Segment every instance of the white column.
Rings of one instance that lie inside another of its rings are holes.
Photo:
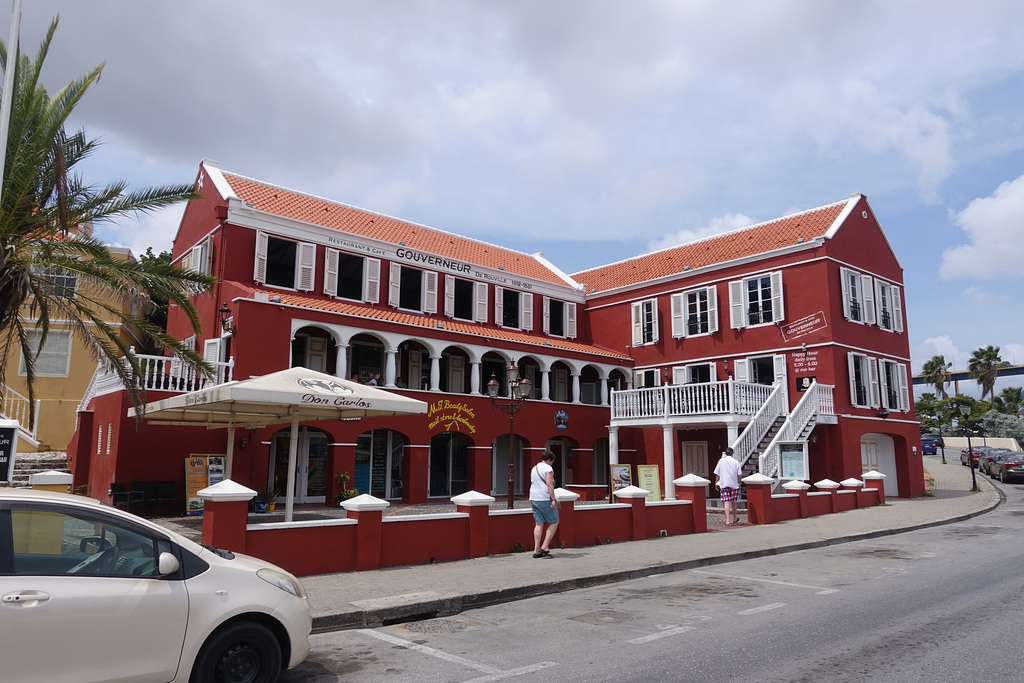
[[[395,387],[396,373],[396,364],[397,350],[387,350],[386,354],[384,386],[389,387]]]
[[[541,369],[541,386],[542,400],[546,401],[550,401],[550,370],[545,370]]]
[[[618,441],[618,427],[610,426],[609,428],[609,464],[618,464],[618,450],[619,446]]]
[[[600,380],[600,400],[602,406],[609,406],[609,400],[608,378],[603,376]]]
[[[727,446],[731,446],[738,439],[739,433],[739,422],[736,420],[728,420],[726,424],[727,428]]]
[[[572,403],[580,403],[580,377],[579,373],[572,373]]]
[[[471,386],[470,393],[476,395],[480,395],[481,365],[482,365],[481,361],[470,360],[471,376]]]
[[[439,362],[441,357],[432,355],[430,357],[431,362],[430,377],[430,391],[439,391],[440,367]]]
[[[663,425],[663,432],[664,464],[664,480],[663,487],[665,500],[673,500],[676,498],[674,482],[675,478],[674,461],[674,433],[672,425]]]
[[[348,345],[340,344],[336,346],[336,365],[335,376],[345,379],[349,379],[348,374],[348,359],[347,357]]]

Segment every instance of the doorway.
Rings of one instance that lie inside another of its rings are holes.
[[[861,437],[862,473],[874,470],[884,474],[883,486],[885,495],[894,497],[898,496],[898,474],[896,468],[894,441],[890,436],[874,433],[867,433]]]
[[[502,434],[496,438],[492,446],[492,496],[500,498],[508,495],[508,452],[509,434]],[[521,437],[516,436],[513,449],[514,457],[514,495],[523,495],[523,483],[524,479],[523,472],[523,441]]]
[[[573,475],[574,459],[574,444],[572,440],[566,437],[557,437],[549,440],[544,447],[556,455],[555,474],[555,487],[576,483]]]
[[[395,500],[403,498],[404,440],[400,434],[391,430],[381,429],[374,429],[358,436],[356,442],[355,466],[353,487],[361,493],[367,493],[381,499]]]
[[[306,427],[300,427],[297,442],[295,487],[293,493],[295,503],[324,503],[326,495],[326,470],[329,440],[325,433]],[[270,486],[282,496],[286,495],[290,438],[290,428],[275,433],[271,440],[271,457]]]
[[[681,459],[681,467],[682,475],[690,474],[694,474],[710,481],[710,476],[706,441],[691,442],[685,441],[680,443]],[[705,485],[705,495],[708,495],[709,485]]]

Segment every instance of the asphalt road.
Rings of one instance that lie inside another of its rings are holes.
[[[514,679],[528,681],[684,680],[689,681],[1019,681],[1023,677],[1020,638],[1024,623],[1024,484],[1000,485],[1008,500],[994,511],[968,521],[885,538],[727,564],[495,606],[449,617],[362,631],[343,631],[313,636],[313,652],[307,662],[281,677],[287,683],[333,681],[457,681]]]

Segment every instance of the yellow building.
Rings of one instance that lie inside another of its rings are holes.
[[[25,360],[20,352],[9,360],[0,398],[0,418],[18,420],[20,425],[18,451],[23,452],[57,450],[65,450],[75,431],[77,410],[96,370],[96,360],[81,337],[82,332],[71,327],[66,320],[53,317],[55,312],[51,309],[50,326],[46,341],[36,360],[34,385],[36,404],[35,426],[30,428],[28,393],[25,371]],[[120,329],[123,338],[130,344],[141,348],[141,333],[113,316],[104,316],[112,318],[105,321]],[[28,299],[21,307],[21,319],[30,324],[39,317],[34,299]],[[83,286],[73,274],[53,273],[52,279],[65,278],[63,285],[69,290],[80,291]],[[128,248],[107,247],[113,257],[135,260]],[[41,330],[31,328],[29,333],[33,339],[38,339]],[[82,225],[78,230],[91,232],[91,227]]]

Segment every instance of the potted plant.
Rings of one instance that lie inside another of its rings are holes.
[[[253,511],[257,514],[263,514],[270,510],[274,510],[276,505],[276,501],[279,496],[279,490],[266,486],[259,490],[256,496],[253,500]]]
[[[268,488],[266,492],[267,510],[270,511],[275,511],[276,507],[276,502],[279,497],[280,493],[277,489]]]
[[[359,490],[352,488],[353,489],[348,488],[348,483],[350,476],[347,471],[336,473],[335,479],[338,484],[342,486],[342,491],[335,495],[335,502],[339,504],[344,501],[359,495]]]

